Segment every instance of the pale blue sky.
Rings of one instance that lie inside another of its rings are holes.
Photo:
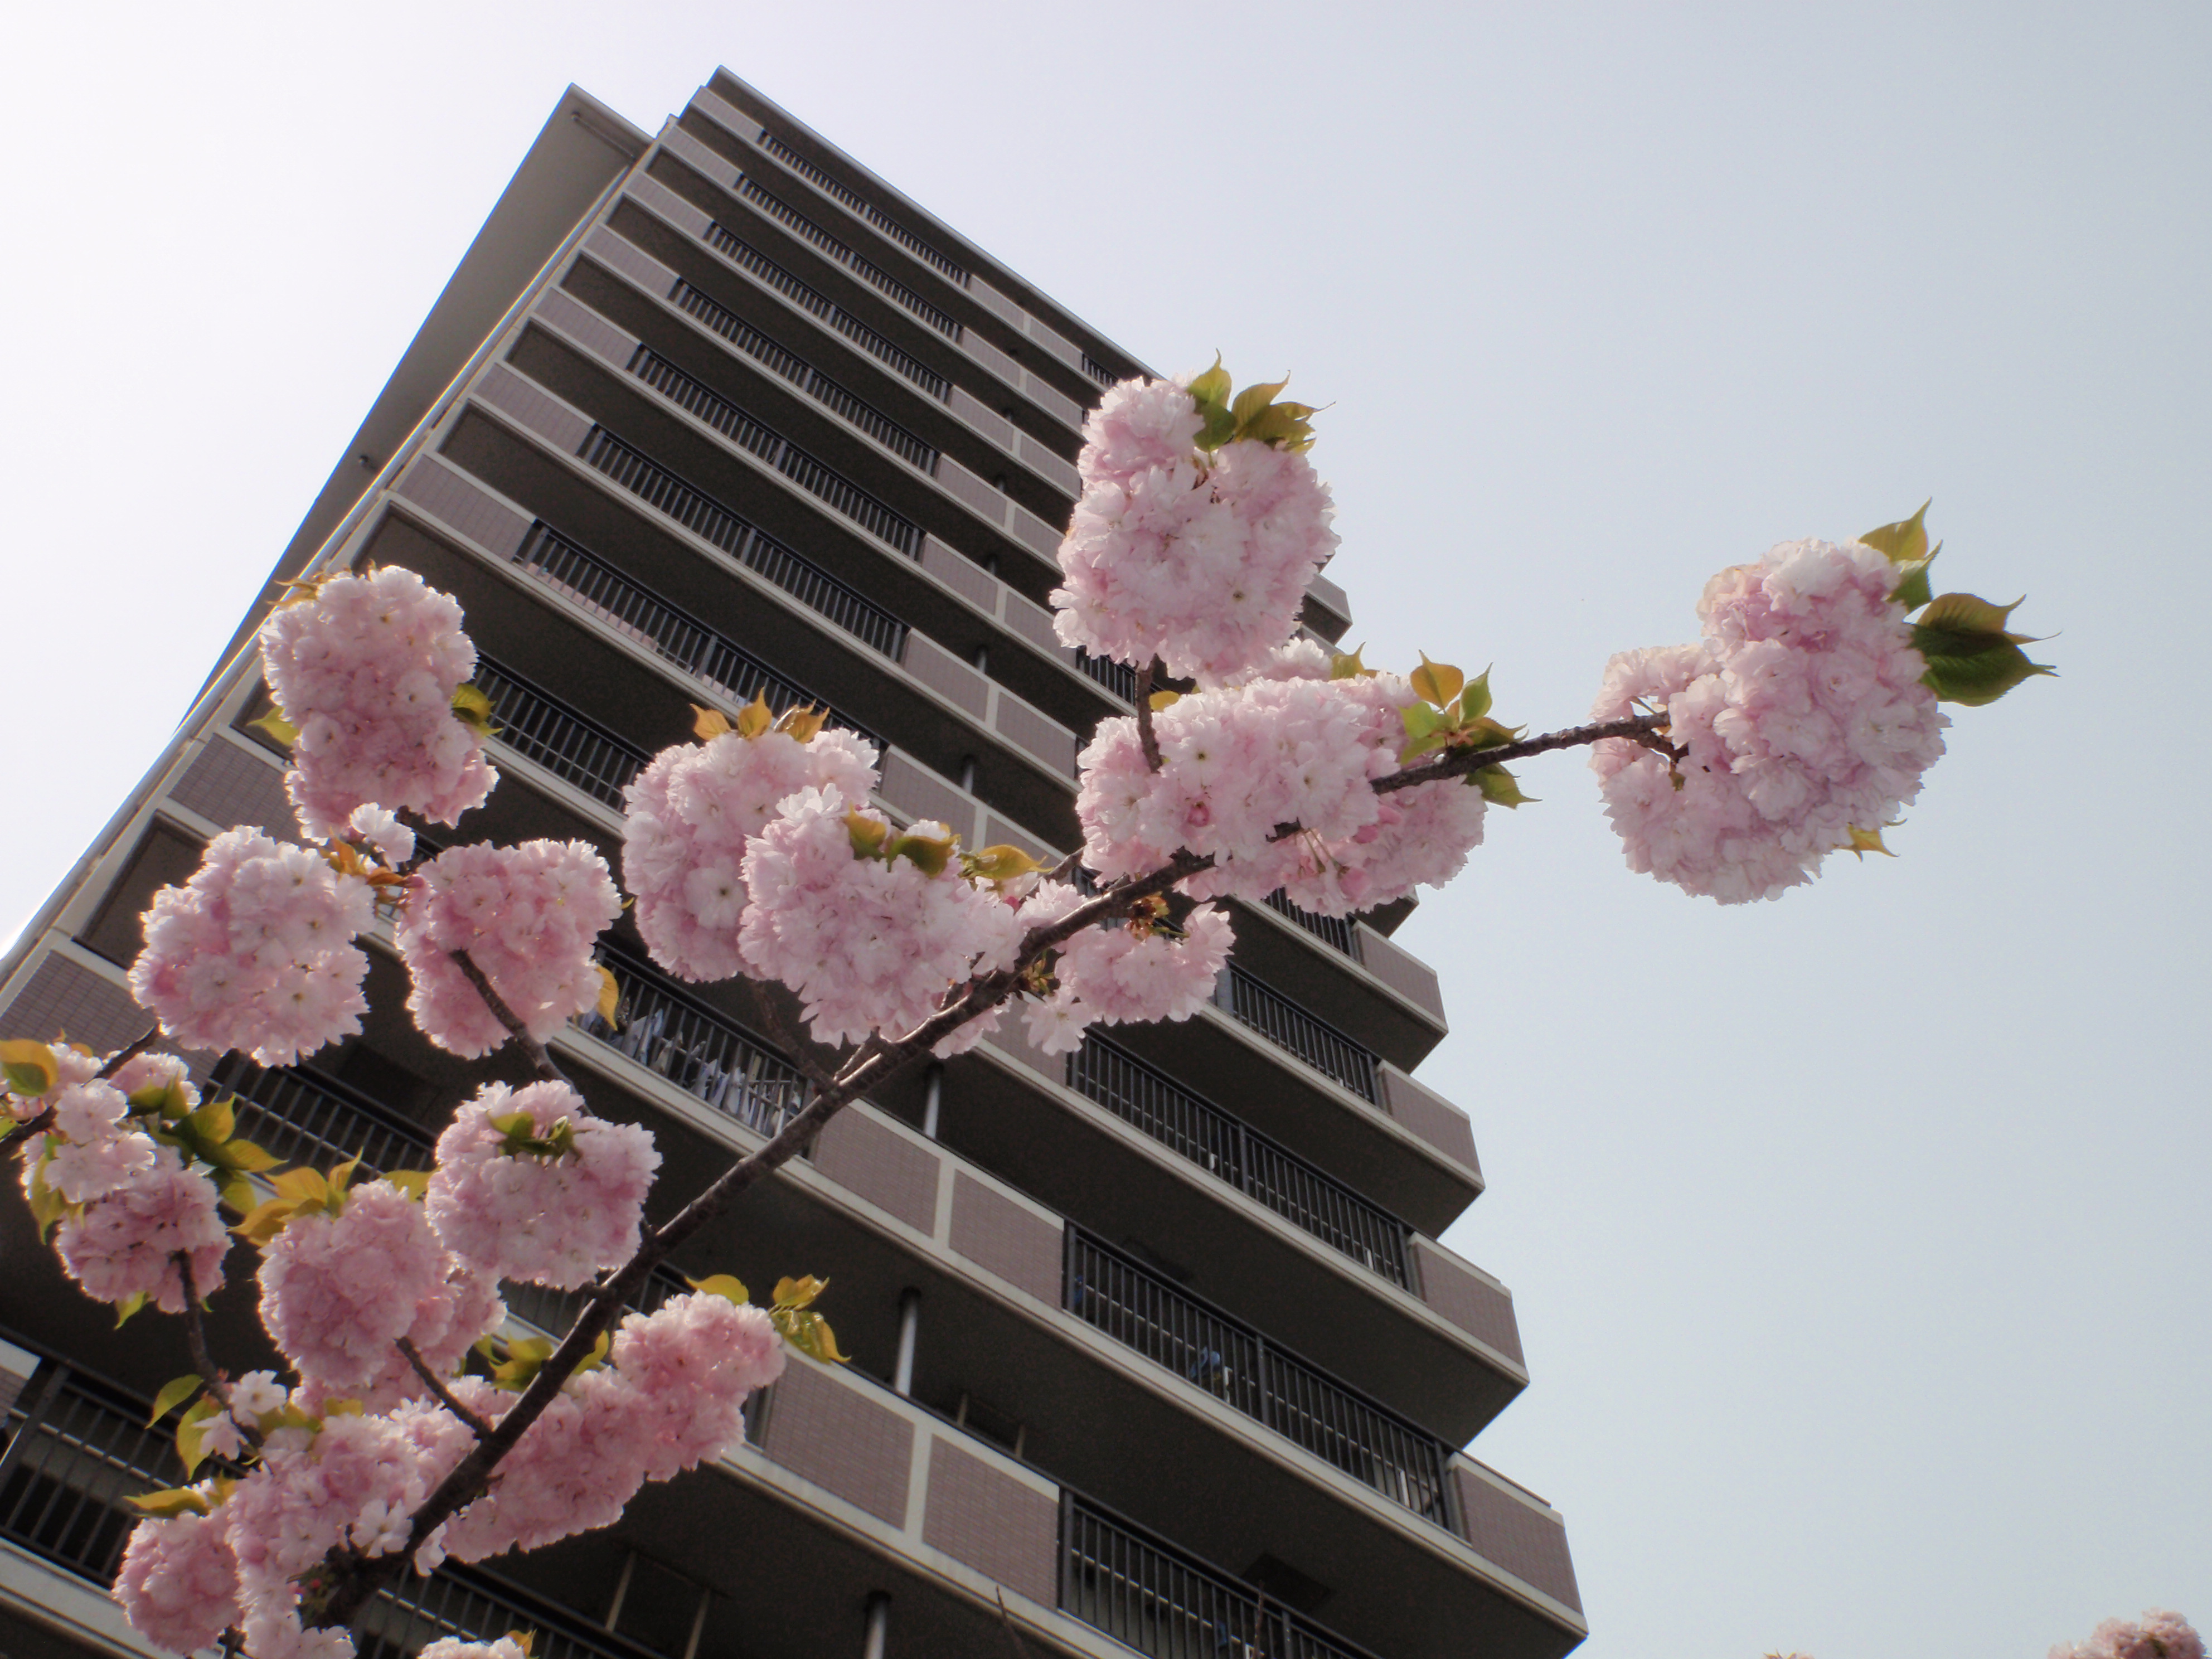
[[[1825,1659],[2032,1658],[2106,1616],[2162,1602],[2212,1624],[2212,1268],[2208,1268],[2203,828],[2212,812],[2193,732],[2207,603],[2212,16],[2203,6],[826,6],[52,8],[14,24],[5,64],[10,388],[3,413],[9,793],[0,920],[26,917],[154,753],[564,84],[572,79],[649,129],[723,62],[1154,365],[1279,374],[1328,411],[1316,457],[1338,489],[1346,585],[1371,659],[1493,662],[1502,716],[1552,726],[1581,718],[1610,650],[1688,638],[1705,577],[1788,536],[1852,534],[1934,497],[1948,583],[2011,599],[2064,674],[1960,719],[1891,860],[1850,866],[1777,904],[1725,911],[1626,874],[1576,760],[1531,763],[1526,807],[1401,936],[1443,970],[1455,1033],[1422,1075],[1471,1110],[1492,1188],[1449,1239],[1515,1286],[1534,1383],[1474,1449],[1566,1511],[1599,1659],[1719,1659],[1798,1646]]]

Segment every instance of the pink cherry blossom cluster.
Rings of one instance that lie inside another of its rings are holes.
[[[1694,645],[1619,653],[1610,661],[1593,716],[1601,720],[1662,708],[1668,716],[1668,739],[1689,751],[1678,764],[1623,738],[1595,744],[1591,762],[1631,867],[1727,903],[1771,897],[1808,879],[1829,852],[1850,844],[1852,830],[1875,832],[1919,792],[1921,775],[1943,751],[1944,717],[1921,678],[1925,668],[1899,605],[1890,599],[1899,571],[1882,553],[1863,544],[1805,541],[1778,544],[1757,563],[1726,569],[1711,581],[1698,606],[1704,638]]]
[[[368,958],[351,941],[372,925],[374,891],[364,878],[339,872],[317,851],[277,842],[255,828],[227,830],[207,846],[201,867],[185,886],[161,888],[144,919],[146,945],[130,972],[130,988],[139,1003],[160,1018],[166,1036],[189,1048],[247,1052],[261,1065],[284,1065],[360,1028]]]
[[[2181,1614],[2169,1611],[2154,1610],[2145,1613],[2140,1622],[2108,1620],[2100,1624],[2086,1644],[2062,1643],[2051,1648],[2049,1659],[2205,1659],[2206,1645],[2199,1634]]]
[[[739,927],[739,953],[756,975],[783,982],[799,994],[816,1040],[832,1044],[860,1041],[878,1030],[903,1034],[932,1016],[947,988],[975,974],[1012,966],[1019,932],[1015,912],[990,886],[971,884],[951,861],[934,877],[904,855],[886,860],[857,853],[848,813],[891,836],[884,815],[853,804],[835,787],[803,790],[781,802],[779,815],[748,842],[740,873],[750,896]],[[924,823],[908,833],[949,837],[945,826]]]
[[[1079,931],[1062,944],[1053,969],[1056,989],[1042,1000],[1024,1000],[1022,1010],[1029,1041],[1044,1054],[1068,1053],[1079,1046],[1089,1024],[1186,1019],[1209,1001],[1233,940],[1231,920],[1218,907],[1208,903],[1193,909],[1179,930],[1119,921]],[[1064,883],[1042,883],[1018,913],[1025,934],[1067,915],[1084,901],[1081,893]]]
[[[1249,440],[1225,444],[1208,457],[1192,447],[1201,421],[1189,391],[1173,381],[1131,381],[1115,386],[1088,418],[1079,468],[1084,489],[1058,556],[1065,583],[1052,594],[1060,641],[1142,667],[1158,656],[1172,675],[1218,680],[1237,672],[1290,637],[1308,585],[1337,546],[1329,494],[1303,453]]]
[[[204,1174],[190,1168],[173,1149],[157,1143],[130,1121],[131,1093],[179,1087],[188,1104],[198,1103],[181,1060],[167,1055],[142,1055],[121,1066],[112,1079],[100,1079],[103,1059],[64,1045],[53,1046],[58,1079],[47,1095],[17,1103],[17,1109],[31,1116],[52,1108],[52,1126],[22,1160],[21,1178],[27,1194],[40,1182],[70,1206],[56,1227],[54,1245],[65,1270],[94,1298],[120,1306],[141,1297],[167,1313],[182,1311],[184,1287],[173,1256],[186,1254],[197,1296],[204,1297],[219,1288],[230,1239],[218,1212],[216,1188]]]
[[[420,1203],[386,1181],[351,1187],[337,1212],[296,1214],[265,1249],[259,1273],[261,1318],[266,1329],[299,1374],[309,1398],[355,1397],[387,1404],[420,1393],[422,1386],[396,1347],[399,1339],[409,1338],[436,1369],[448,1369],[504,1316],[494,1279],[450,1255]]]
[[[478,1057],[505,1043],[509,1034],[449,954],[465,950],[511,1012],[541,1041],[597,1004],[604,983],[591,955],[595,939],[620,914],[621,900],[604,860],[587,842],[538,840],[505,848],[483,843],[450,848],[417,872],[398,933],[398,944],[414,980],[408,1007],[429,1040],[464,1057]]]
[[[329,839],[360,805],[371,802],[448,824],[484,799],[497,777],[483,756],[480,733],[454,715],[452,699],[476,667],[476,649],[462,629],[459,604],[404,568],[386,567],[329,578],[272,613],[259,632],[264,678],[283,714],[297,730],[287,786],[304,831],[313,840]]]
[[[528,1659],[524,1648],[514,1637],[508,1637],[488,1643],[468,1642],[456,1638],[443,1638],[426,1644],[419,1652],[416,1659]]]
[[[1332,679],[1328,653],[1304,641],[1272,653],[1255,671],[1232,684],[1181,698],[1154,716],[1162,769],[1148,768],[1133,718],[1104,720],[1079,758],[1084,772],[1078,802],[1087,866],[1109,879],[1157,870],[1179,850],[1214,859],[1216,866],[1182,884],[1193,896],[1233,896],[1255,901],[1281,887],[1297,902],[1320,914],[1341,915],[1399,898],[1419,882],[1439,883],[1454,875],[1481,838],[1485,805],[1480,792],[1455,780],[1376,795],[1372,781],[1398,769],[1405,733],[1398,711],[1415,698],[1403,678],[1378,672]],[[1300,825],[1300,834],[1275,838],[1285,824]]]
[[[591,1114],[580,1093],[563,1083],[541,1082],[517,1090],[493,1082],[461,1106],[440,1139],[426,1205],[428,1218],[448,1250],[489,1276],[570,1290],[628,1260],[638,1249],[644,1200],[660,1160],[651,1133],[641,1127],[609,1122]],[[565,1146],[558,1151],[509,1150],[514,1138],[494,1122],[519,1114],[529,1120],[528,1139],[550,1144],[565,1123]]]
[[[623,877],[636,902],[636,925],[653,958],[676,974],[701,981],[733,977],[744,970],[736,939],[746,896],[741,872],[747,839],[762,832],[784,799],[806,788],[835,790],[851,801],[864,801],[878,781],[874,748],[841,729],[825,728],[804,744],[787,732],[771,730],[750,738],[731,731],[702,744],[674,745],[659,754],[628,787]]]

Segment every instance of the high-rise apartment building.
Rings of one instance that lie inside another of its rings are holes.
[[[373,1610],[363,1651],[393,1659],[439,1634],[538,1630],[538,1659],[903,1659],[1145,1653],[1167,1659],[1549,1659],[1585,1633],[1559,1516],[1528,1492],[1459,1451],[1526,1383],[1510,1294],[1434,1241],[1483,1185],[1466,1115],[1408,1075],[1446,1029],[1435,976],[1389,939],[1407,906],[1344,922],[1261,905],[1237,908],[1236,955],[1211,1006],[1186,1024],[1100,1030],[1073,1058],[1045,1059],[1009,1035],[842,1114],[816,1147],[686,1252],[690,1272],[820,1273],[849,1367],[794,1359],[722,1465],[647,1491],[618,1526],[523,1559],[410,1580]],[[277,567],[278,577],[369,560],[409,566],[463,602],[495,714],[501,787],[453,839],[586,838],[619,866],[622,788],[653,751],[689,736],[694,705],[818,703],[884,747],[883,807],[952,824],[969,845],[1075,846],[1074,756],[1097,720],[1127,708],[1127,672],[1059,647],[1046,610],[1086,405],[1136,362],[726,71],[653,137],[572,88],[555,112]],[[121,1498],[178,1477],[145,1401],[186,1363],[175,1322],[146,1314],[125,1333],[67,1285],[10,1201],[1,1278],[0,1644],[13,1659],[143,1650],[103,1594],[130,1523]],[[251,640],[255,610],[158,765],[0,969],[0,1032],[120,1046],[149,1024],[123,988],[144,904],[230,824],[290,827]],[[624,996],[619,1025],[577,1025],[554,1045],[602,1112],[653,1127],[671,1204],[774,1129],[798,1085],[748,987],[681,985],[651,965],[625,920],[604,953]],[[451,1105],[482,1078],[413,1030],[397,961],[376,951],[364,1034],[284,1071],[198,1056],[254,1138],[288,1159],[416,1167]],[[249,1281],[235,1272],[215,1307],[228,1352],[264,1356]],[[1331,640],[1348,626],[1344,595],[1319,580],[1305,624]],[[514,1320],[552,1329],[563,1298],[515,1293]]]

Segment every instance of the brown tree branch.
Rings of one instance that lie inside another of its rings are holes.
[[[1155,671],[1162,665],[1156,657],[1138,671],[1134,690],[1135,716],[1141,750],[1149,769],[1156,773],[1162,769],[1164,762],[1154,727],[1151,696],[1155,680]]]
[[[494,988],[485,974],[465,949],[447,953],[499,1022],[529,1057],[540,1079],[568,1085],[570,1081],[554,1061],[544,1042],[532,1035]]]
[[[157,1023],[139,1037],[111,1057],[95,1075],[99,1080],[109,1079],[132,1060],[147,1052],[161,1036],[161,1027]]]
[[[1610,738],[1625,738],[1677,760],[1681,756],[1658,735],[1668,726],[1665,714],[1627,717],[1566,729],[1492,748],[1478,749],[1451,748],[1437,757],[1376,780],[1371,786],[1377,793],[1386,793],[1448,779],[1466,776],[1494,765],[1571,747],[1586,745]]]
[[[146,1052],[161,1036],[159,1023],[109,1059],[94,1076],[99,1080],[109,1079],[131,1061]],[[32,1117],[9,1127],[5,1134],[0,1134],[0,1155],[21,1141],[26,1142],[51,1127],[56,1111],[51,1105]]]
[[[181,1281],[188,1352],[201,1379],[242,1436],[257,1445],[259,1439],[258,1426],[240,1420],[232,1407],[227,1374],[216,1365],[207,1335],[203,1309],[196,1290],[188,1252],[180,1250],[172,1254]]]
[[[396,1346],[416,1374],[445,1407],[471,1431],[480,1442],[492,1432],[492,1425],[458,1400],[428,1364],[411,1339],[404,1336],[397,1340]]]

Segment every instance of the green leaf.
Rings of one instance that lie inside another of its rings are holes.
[[[274,708],[257,720],[248,722],[250,727],[264,731],[279,744],[289,749],[297,740],[300,734],[299,728],[290,721],[280,708]]]
[[[141,1291],[132,1293],[118,1304],[116,1328],[119,1330],[131,1317],[147,1304],[149,1297],[145,1292]]]
[[[1231,404],[1231,414],[1240,434],[1261,416],[1287,384],[1286,379],[1273,383],[1255,383],[1237,395]]]
[[[793,1310],[808,1308],[828,1286],[829,1281],[809,1275],[798,1279],[786,1277],[780,1279],[773,1291],[773,1306],[778,1309]]]
[[[242,1138],[234,1137],[215,1150],[210,1160],[216,1168],[248,1174],[260,1173],[276,1166],[280,1160],[258,1144]]]
[[[1366,667],[1362,660],[1364,644],[1349,653],[1333,653],[1330,659],[1330,679],[1334,680],[1373,677],[1379,672]]]
[[[880,818],[870,813],[856,808],[845,819],[852,848],[856,858],[885,857],[884,846],[890,835],[890,827]]]
[[[1150,709],[1154,713],[1159,713],[1173,706],[1181,700],[1182,694],[1170,689],[1163,689],[1151,693],[1147,700]]]
[[[187,1512],[204,1516],[211,1513],[211,1507],[204,1494],[195,1488],[187,1486],[159,1491],[147,1494],[128,1496],[125,1500],[143,1514],[157,1518],[172,1518]]]
[[[1932,594],[1929,572],[1936,553],[1942,550],[1939,543],[1926,558],[1904,567],[1905,574],[1888,596],[1890,601],[1901,605],[1908,612],[1929,603]]]
[[[743,1306],[750,1304],[750,1292],[745,1285],[733,1275],[724,1273],[711,1275],[704,1279],[696,1279],[686,1278],[686,1283],[696,1291],[720,1296],[737,1305]]]
[[[1223,366],[1221,355],[1218,352],[1212,367],[1190,380],[1188,388],[1195,402],[1203,409],[1209,404],[1227,405],[1232,386],[1231,378]]]
[[[226,1200],[244,1211],[242,1219],[230,1229],[234,1235],[257,1246],[264,1246],[277,1236],[302,1207],[300,1201],[277,1198],[248,1206],[236,1200],[241,1196],[250,1200],[252,1193],[249,1184],[241,1181],[225,1191]],[[247,1188],[245,1194],[235,1194],[236,1186]]]
[[[242,1176],[236,1176],[225,1183],[221,1189],[221,1202],[243,1218],[248,1216],[260,1206],[258,1190],[252,1182]]]
[[[1993,702],[2028,678],[2056,674],[2053,667],[2032,662],[2018,647],[2031,637],[2007,632],[2004,625],[2020,602],[2000,606],[1970,594],[1949,593],[1931,600],[1912,628],[1912,642],[1929,665],[1922,680],[1942,699],[1974,707]]]
[[[932,878],[942,874],[951,859],[957,842],[956,836],[935,837],[909,832],[890,842],[885,850],[887,858],[905,857]]]
[[[58,1061],[49,1044],[28,1040],[0,1041],[0,1073],[4,1075],[9,1091],[26,1098],[34,1098],[50,1091],[58,1084]]]
[[[1488,684],[1491,670],[1486,667],[1483,673],[1467,684],[1461,694],[1460,724],[1466,726],[1487,715],[1492,705],[1492,696]]]
[[[786,1340],[801,1352],[821,1362],[836,1364],[849,1363],[848,1357],[839,1352],[831,1328],[820,1314],[798,1309],[780,1308],[772,1311],[771,1317]]]
[[[420,1203],[426,1197],[428,1187],[433,1176],[433,1171],[426,1170],[403,1170],[386,1172],[381,1178],[388,1184],[407,1194],[410,1200]]]
[[[1491,718],[1483,716],[1478,718],[1454,735],[1453,746],[1477,750],[1504,746],[1517,739],[1526,727],[1508,727]]]
[[[1882,830],[1892,825],[1881,825],[1871,830],[1864,830],[1853,826],[1848,828],[1849,842],[1845,848],[1863,862],[1864,854],[1869,852],[1876,852],[1893,858],[1898,855],[1883,843]]]
[[[1925,629],[1969,635],[1989,635],[2015,643],[2033,642],[2030,636],[2010,634],[2005,630],[2011,614],[2024,600],[2001,606],[1967,593],[1947,593],[1931,601],[1916,624],[1916,630]]]
[[[1486,802],[1511,808],[1536,800],[1522,794],[1513,775],[1502,765],[1492,765],[1472,774],[1468,781],[1479,787]]]
[[[204,1386],[203,1378],[197,1374],[185,1374],[164,1385],[156,1395],[148,1421],[149,1426],[158,1424],[161,1419]]]
[[[454,716],[463,724],[481,733],[492,734],[496,729],[492,723],[492,705],[487,694],[473,684],[465,684],[456,688],[450,702]]]
[[[191,1113],[185,1121],[203,1143],[218,1146],[228,1139],[234,1127],[234,1098],[227,1097],[207,1103]]]
[[[1400,708],[1401,722],[1407,738],[1418,741],[1429,737],[1443,728],[1444,721],[1439,710],[1427,702],[1415,702]]]
[[[1043,870],[1047,867],[1019,848],[1008,844],[995,844],[963,858],[963,868],[975,879],[998,882],[1011,880]]]
[[[617,1025],[621,1000],[621,994],[619,983],[611,971],[603,965],[594,963],[595,969],[601,980],[600,990],[595,1005],[595,1012],[610,1026]]]
[[[1451,665],[1433,663],[1422,653],[1421,665],[1407,678],[1415,693],[1440,709],[1459,694],[1465,682],[1462,672]]]
[[[1885,525],[1864,533],[1857,539],[1881,552],[1894,563],[1908,565],[1932,556],[1923,520],[1932,502],[1932,498],[1907,520]]]
[[[787,711],[776,722],[774,729],[789,735],[801,744],[810,743],[827,722],[827,711],[810,706],[805,708],[794,708]]]

